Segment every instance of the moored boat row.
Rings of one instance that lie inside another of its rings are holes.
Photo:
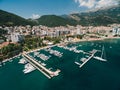
[[[47,56],[44,54],[40,54],[36,57],[38,57],[45,61],[49,59],[51,56],[49,56],[51,55]]]
[[[54,55],[58,57],[62,57],[63,55],[64,54],[56,50],[53,50],[50,48],[49,48],[44,51],[48,51],[49,53]]]
[[[77,50],[77,47],[75,46],[71,47],[65,46],[66,47],[61,46],[57,46],[66,50],[72,51],[76,53],[83,53],[85,51],[81,50]]]

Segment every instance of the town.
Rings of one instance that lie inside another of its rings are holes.
[[[30,35],[34,36],[38,36],[42,38],[49,37],[54,38],[52,37],[69,36],[84,35],[84,37],[82,38],[86,39],[91,37],[96,38],[106,37],[119,36],[120,34],[120,24],[111,24],[113,25],[105,26],[96,26],[98,27],[90,26],[83,26],[79,25],[75,26],[65,26],[55,27],[51,28],[53,27],[41,26],[43,25],[37,26],[33,26],[31,27],[30,25],[24,26],[5,27],[0,26],[1,31],[2,30],[6,30],[8,32],[3,36],[7,39],[5,40],[3,40],[1,36],[0,40],[0,44],[4,43],[5,41],[8,42],[16,43],[21,41],[24,40],[24,36]],[[67,39],[70,40],[74,38],[72,38]]]
[[[0,56],[3,56],[0,59],[3,60],[12,56],[14,56],[20,53],[21,52],[25,51],[29,51],[29,50],[38,48],[55,44],[60,43],[74,42],[85,41],[96,40],[100,40],[105,38],[109,38],[118,37],[120,36],[120,24],[111,24],[113,25],[103,26],[83,26],[79,25],[75,26],[71,26],[67,25],[68,26],[53,27],[41,26],[43,25],[35,26],[29,26],[31,25],[23,26],[9,26],[11,27],[4,26],[0,26],[1,31],[0,44],[0,49],[1,51]]]

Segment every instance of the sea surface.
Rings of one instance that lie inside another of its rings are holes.
[[[104,62],[93,59],[93,58],[86,63],[82,68],[78,68],[80,67],[73,62],[78,61],[84,56],[82,54],[78,54],[71,51],[66,50],[57,46],[52,48],[53,49],[59,51],[63,53],[63,57],[60,58],[50,54],[47,51],[43,50],[39,51],[40,53],[44,53],[45,55],[49,55],[52,57],[44,63],[48,64],[47,65],[47,68],[51,68],[51,67],[55,69],[59,69],[61,70],[60,75],[51,79],[49,79],[40,72],[37,70],[34,71],[28,74],[24,74],[23,72],[24,68],[24,65],[18,63],[22,56],[15,58],[14,58],[12,62],[6,62],[4,66],[0,67],[0,90],[120,90],[120,39],[107,39],[109,40],[99,41],[82,42],[76,43],[72,43],[68,45],[68,47],[77,46],[77,49],[86,51],[86,52],[90,51],[94,49],[101,50],[104,45],[105,49],[105,57],[107,60],[107,62]],[[99,56],[102,55],[100,54],[102,53],[95,54]],[[36,59],[43,61],[41,59],[36,57]],[[31,56],[33,56],[33,53],[30,53]]]

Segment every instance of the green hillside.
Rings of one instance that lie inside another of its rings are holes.
[[[30,21],[23,18],[14,14],[1,10],[0,11],[0,25],[14,26],[17,25],[29,25],[27,24],[32,25],[36,24],[35,23],[35,22]]]
[[[75,25],[75,23],[74,22],[67,19],[63,18],[59,16],[53,15],[43,15],[45,16],[41,16],[38,20],[39,24],[41,25],[50,26],[48,27],[61,26],[71,25]]]

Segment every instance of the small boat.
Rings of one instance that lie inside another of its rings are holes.
[[[82,64],[78,62],[74,62],[76,63],[75,64],[80,65]]]
[[[5,62],[3,62],[3,65],[5,65]]]
[[[98,46],[101,47],[101,45]]]
[[[46,64],[45,63],[41,63],[42,66],[46,66]]]
[[[83,45],[78,45],[81,47]]]
[[[52,68],[49,68],[49,70],[52,70]]]
[[[41,61],[37,61],[40,63],[41,63]]]
[[[2,67],[1,63],[0,66],[1,67]]]
[[[111,48],[112,48],[112,46],[108,47]]]

